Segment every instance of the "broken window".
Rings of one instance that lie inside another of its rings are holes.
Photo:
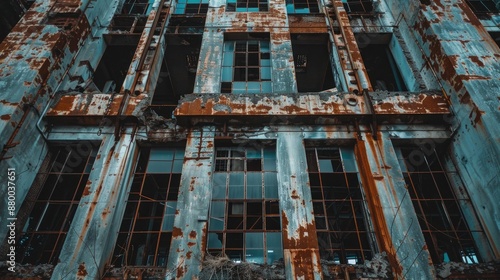
[[[208,251],[213,255],[225,254],[234,262],[272,263],[284,257],[283,253],[276,167],[276,152],[274,147],[261,147],[256,145],[251,147],[221,147],[216,149],[216,161],[213,179],[212,202],[211,200],[208,240]]]
[[[144,15],[148,15],[152,8],[152,4],[154,3],[154,0],[126,0],[122,8],[122,14]]]
[[[499,1],[491,0],[466,0],[467,3],[476,15],[482,15],[490,13],[499,13],[500,11],[500,3]]]
[[[166,266],[170,245],[175,215],[182,168],[184,157],[184,148],[151,148],[145,147],[141,150],[131,187],[113,256],[111,264],[115,266]]]
[[[135,34],[139,35],[143,32],[145,25],[147,21],[147,15],[138,16],[132,15],[126,15],[118,14],[114,16],[109,28],[110,29],[110,33],[115,34],[120,34],[124,32],[131,34]]]
[[[407,91],[407,88],[400,71],[399,66],[394,58],[390,48],[390,44],[392,39],[392,34],[384,34],[357,34],[356,38],[357,38],[359,49],[372,86],[374,90],[393,91]]]
[[[434,263],[439,263],[452,261],[456,262],[477,263],[479,259],[472,235],[473,231],[482,232],[480,228],[471,230],[463,216],[460,205],[470,205],[470,200],[464,189],[459,199],[455,194],[450,179],[459,177],[456,170],[445,171],[444,163],[435,150],[429,150],[425,153],[416,146],[396,148],[396,152],[411,199],[430,254]]]
[[[206,14],[208,10],[208,6],[209,2],[208,0],[178,0],[175,10],[173,14]]]
[[[353,149],[345,147],[337,148],[311,148],[306,149],[310,186],[320,254],[321,259],[332,261],[339,264],[356,264],[363,263],[365,259],[371,259],[374,252],[373,232],[368,214],[368,210],[363,191],[361,187]]]
[[[227,4],[226,9],[227,12],[261,12],[268,11],[268,0],[227,0]]]
[[[286,0],[286,4],[287,12],[291,14],[304,14],[315,13],[319,13],[319,8],[317,0]]]
[[[306,34],[303,33],[299,34],[291,34],[292,45],[295,68],[295,74],[299,93],[300,92],[318,92],[331,89],[335,87],[329,53],[330,44],[327,34]]]
[[[265,40],[251,40],[225,41],[223,53],[222,77],[221,93],[268,93],[272,91],[271,76],[271,69],[270,46],[269,39]]]
[[[48,167],[37,175],[35,182],[42,182],[36,199],[33,203],[31,211],[18,244],[19,258],[19,263],[40,264],[50,263],[54,265],[58,263],[59,254],[82,195],[89,192],[87,185],[88,178],[98,150],[97,146],[90,142],[76,144],[58,145],[51,146],[48,155],[50,159]],[[35,185],[32,189],[38,189]]]
[[[202,39],[201,30],[198,35],[198,27],[204,25],[204,18],[200,17],[191,17],[189,18],[178,16],[170,18],[171,30],[177,34],[167,33],[166,38],[165,55],[162,62],[155,90],[150,108],[154,110],[159,115],[167,118],[171,118],[181,96],[192,93],[195,84],[196,72]]]
[[[372,0],[342,0],[344,8],[348,14],[352,15],[355,14],[371,14],[373,11],[373,7]]]
[[[95,84],[103,93],[107,93],[115,91],[119,91],[126,76],[136,48],[136,45],[112,45],[107,47],[95,71],[94,78],[93,80]]]

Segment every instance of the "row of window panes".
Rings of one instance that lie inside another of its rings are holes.
[[[114,266],[131,265],[144,265],[165,266],[168,254],[176,209],[184,152],[184,148],[143,148],[139,160],[133,180],[119,234],[112,262]],[[161,236],[161,240],[157,239]]]
[[[423,151],[415,147],[402,147],[395,149],[397,157],[407,185],[411,199],[433,261],[437,263],[443,262],[447,257],[449,261],[477,261],[472,235],[472,231],[481,232],[481,229],[470,229],[463,216],[458,204],[460,200],[456,199],[447,175],[453,175],[456,171],[446,172],[444,167],[435,151]],[[465,205],[470,203],[464,191],[462,200]],[[471,252],[472,259],[468,257],[463,260],[465,251]]]
[[[257,12],[268,11],[268,0],[227,0],[227,4],[226,9],[227,12]]]
[[[209,236],[216,236],[220,242],[225,235],[234,234],[241,234],[241,240],[248,238],[254,240],[252,233],[240,231],[273,230],[281,230],[279,218],[279,205],[277,200],[262,200],[262,197],[277,199],[276,172],[230,172],[231,161],[238,160],[244,162],[233,166],[243,166],[248,169],[248,162],[254,161],[265,167],[266,160],[275,164],[276,156],[273,148],[259,149],[230,148],[216,150],[217,161],[225,162],[225,173],[214,173],[214,186],[220,187],[221,193],[214,192],[211,210],[210,230],[218,232],[210,232]],[[315,195],[315,180],[310,180],[314,211],[317,221],[318,237],[321,232],[332,234],[331,238],[346,238],[351,234],[365,235],[367,227],[363,221],[363,203],[355,172],[342,173],[342,171],[357,171],[352,149],[316,149],[308,149],[308,164],[316,165],[317,172],[310,171],[309,176],[318,176],[320,195]],[[420,199],[411,189],[418,189],[427,184],[419,178],[413,180],[413,176],[445,176],[444,168],[435,154],[427,155],[424,160],[427,172],[408,172],[407,160],[414,148],[398,148],[396,150],[407,184],[411,185],[410,194],[426,239],[429,244],[434,243],[437,235],[446,237],[457,250],[444,247],[431,246],[430,251],[444,251],[451,258],[456,261],[462,258],[477,261],[471,231],[483,232],[480,228],[470,230],[460,212],[457,200],[453,200],[452,190],[446,177],[440,184],[431,184],[441,193],[442,201]],[[77,206],[80,194],[76,198],[72,192],[69,203],[37,201],[25,228],[34,235],[24,235],[19,243],[24,253],[25,262],[39,263],[42,257],[38,252],[43,252],[45,262],[49,262],[55,258],[54,252],[59,250]],[[135,199],[129,199],[121,230],[121,235],[128,234],[138,235],[140,231],[171,231],[176,209],[176,195],[169,198],[165,191],[151,194],[148,181],[143,177],[154,176],[170,176],[161,174],[147,175],[137,173],[132,187],[131,196],[138,194]],[[148,162],[161,161],[168,158],[172,162],[184,157],[184,149],[152,149],[142,153],[138,165],[148,166]],[[257,261],[267,257],[268,263],[270,259],[268,253],[273,251],[268,243],[261,255],[251,251],[254,245],[234,250],[233,260],[238,254],[242,260]],[[348,262],[358,253],[365,254],[368,247],[364,245],[339,252],[334,247],[338,242],[331,241],[329,249],[324,249],[331,253],[334,259],[344,256]],[[80,171],[90,170],[97,151],[91,150],[78,165]],[[168,189],[177,193],[179,180],[163,179],[157,177],[155,182],[170,182],[176,185]],[[66,152],[66,156],[55,156],[54,162],[59,162],[63,166],[62,170],[72,171],[64,168],[70,152]],[[214,245],[209,249],[215,253],[221,247],[213,239],[208,242]],[[46,196],[45,185],[42,195],[48,199],[58,200],[56,196]],[[325,176],[344,176],[336,179],[322,178]],[[449,190],[443,192],[442,187],[445,182]],[[328,186],[328,181],[334,181],[336,186]],[[353,166],[347,166],[345,161],[352,161]],[[352,257],[347,253],[350,249],[354,252]],[[335,219],[330,219],[330,212],[334,214]],[[279,247],[281,244],[281,233],[276,233],[280,238]],[[361,242],[365,242],[364,238],[358,238]],[[233,183],[237,187],[232,191]],[[334,195],[341,192],[345,195]],[[157,248],[157,252],[165,249]],[[56,213],[63,215],[58,218]],[[140,263],[150,263],[144,260]]]
[[[268,232],[224,233],[218,233],[212,232],[208,234],[208,244],[209,252],[213,255],[220,255],[223,249],[228,258],[235,262],[241,262],[264,263],[271,264],[283,258],[283,253],[281,232]]]
[[[302,14],[315,13],[319,13],[319,9],[317,0],[286,0],[286,4],[287,12],[291,14]]]
[[[174,14],[206,14],[208,9],[209,0],[178,0],[178,2],[176,6]]]
[[[353,148],[347,147],[342,147],[337,149],[321,148],[307,148],[307,154],[308,168],[309,172],[319,172],[323,173],[332,172],[358,172],[355,159],[354,154]]]
[[[213,191],[212,198],[215,199],[225,198],[226,197],[232,199],[262,199],[260,198],[273,199],[278,198],[278,186],[275,172],[249,172],[245,173],[241,172],[234,172],[228,173],[223,172],[219,173],[214,173],[213,182]]]
[[[245,171],[276,171],[276,155],[274,149],[248,149],[235,148],[231,149],[223,149],[216,151],[215,172]]]
[[[57,145],[50,147],[49,154],[52,158],[49,173],[42,173],[38,175],[45,179],[43,187],[32,209],[21,236],[17,244],[17,248],[19,253],[18,258],[20,262],[33,264],[46,263],[56,264],[58,260],[58,254],[63,244],[86,184],[99,148],[91,142],[76,144]]]

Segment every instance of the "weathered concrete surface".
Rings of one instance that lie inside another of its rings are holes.
[[[206,246],[208,219],[208,213],[211,199],[212,189],[212,163],[214,159],[214,138],[215,128],[207,126],[205,127],[193,128],[189,134],[186,145],[185,157],[182,172],[171,244],[167,266],[167,272],[166,279],[191,279],[196,277],[201,270],[201,263],[205,254]]]
[[[174,113],[179,120],[184,117],[203,116],[219,117],[226,116],[278,116],[283,115],[304,116],[367,115],[371,112],[363,97],[358,95],[347,93],[311,93],[309,94],[270,94],[248,95],[240,94],[236,95],[224,94],[209,95],[203,94],[185,96],[180,102]],[[450,113],[447,101],[441,94],[434,92],[408,93],[393,93],[381,92],[372,92],[370,96],[375,114],[388,115],[406,114],[411,115],[446,115]]]
[[[95,46],[90,35],[102,32],[103,27],[93,24],[99,15],[102,25],[109,21],[116,7],[116,1],[93,1],[90,7],[90,1],[69,0],[64,2],[46,1],[39,1],[33,4],[13,30],[0,44],[0,146],[2,150],[0,156],[0,169],[5,170],[11,166],[24,172],[17,185],[16,204],[21,205],[39,167],[39,161],[43,159],[47,151],[44,138],[35,126],[55,92],[80,83],[77,76],[90,77],[90,73],[85,66],[80,67],[79,62],[88,58],[89,54],[88,50]],[[0,213],[0,222],[5,221],[6,210]],[[0,240],[4,239],[6,230],[0,228]],[[99,55],[94,55],[93,68],[97,65]],[[6,181],[6,173],[1,172],[0,180]],[[5,200],[0,200],[0,207],[6,209]],[[40,160],[28,155],[39,154]],[[0,195],[3,195],[4,189],[0,189]],[[68,21],[60,21],[61,17]]]
[[[362,140],[358,140],[355,147],[356,160],[360,169],[360,173],[380,249],[386,252],[394,274],[399,279],[435,279],[435,273],[432,264],[418,220],[416,213],[412,205],[393,146],[387,134],[380,134],[376,142],[370,133],[361,133]]]
[[[447,1],[443,0],[431,1],[429,5],[419,5],[418,1],[401,1],[387,0],[395,16],[402,14],[404,22],[418,42],[420,48],[424,51],[423,55],[430,61],[430,67],[437,75],[444,90],[449,97],[455,114],[453,122],[457,128],[451,144],[451,153],[470,196],[473,204],[487,235],[496,259],[500,259],[500,240],[496,237],[500,236],[500,206],[496,200],[500,195],[500,128],[500,111],[498,105],[500,98],[500,49],[491,38],[479,21],[464,1]]]
[[[283,249],[285,264],[285,271],[288,279],[322,279],[322,268],[321,268],[316,229],[312,208],[312,198],[309,186],[309,181],[307,173],[307,164],[305,150],[301,133],[293,132],[278,132],[277,145],[277,152],[278,190],[281,213],[281,217],[283,242]]]
[[[100,278],[105,271],[105,265],[113,251],[119,229],[126,205],[126,201],[135,163],[136,145],[133,135],[131,135],[132,129],[128,129],[116,142],[112,132],[104,136],[86,186],[84,190],[77,210],[72,221],[79,221],[71,224],[59,257],[59,262],[55,268],[51,279],[62,279],[66,278],[79,279],[93,279]]]
[[[222,53],[224,42],[224,35],[231,36],[231,33],[237,36],[247,32],[264,33],[269,33],[270,37],[270,55],[273,62],[271,65],[272,91],[278,93],[297,93],[297,88],[290,34],[288,28],[289,25],[285,2],[273,0],[269,1],[269,12],[239,13],[225,12],[226,6],[226,1],[211,1],[210,7],[214,9],[209,9],[206,19],[206,26],[211,26],[205,29],[203,36],[203,41],[200,52],[200,58],[197,70],[197,74],[195,82],[194,93],[220,93],[221,79]]]

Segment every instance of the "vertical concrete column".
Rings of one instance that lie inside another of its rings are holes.
[[[196,93],[219,93],[221,85],[221,77],[222,57],[224,42],[224,33],[219,29],[207,28],[203,34],[202,45],[200,51],[200,57],[199,59],[193,92]],[[209,8],[209,14],[207,14],[207,24],[209,24],[209,19],[213,16]]]
[[[295,67],[292,48],[291,38],[289,30],[289,21],[285,1],[270,0],[269,3],[269,10],[273,12],[277,18],[274,20],[270,29],[270,48],[271,52],[272,82],[272,89],[273,93],[282,93],[289,94],[298,92],[297,81],[296,83]]]
[[[288,28],[285,28],[286,32],[280,30],[276,31],[272,30],[270,46],[271,50],[272,84],[273,93],[298,93],[297,83],[295,77],[295,70],[290,33],[288,32]],[[288,21],[286,21],[286,27],[288,27]]]
[[[105,271],[105,264],[113,250],[117,235],[125,209],[129,186],[129,182],[132,176],[134,164],[134,157],[136,146],[131,129],[128,129],[116,142],[111,131],[104,137],[100,147],[86,186],[84,190],[77,210],[74,216],[59,257],[59,263],[55,268],[51,279],[99,279]]]
[[[453,123],[456,128],[450,145],[451,153],[479,219],[491,245],[496,259],[500,259],[500,205],[497,199],[500,195],[500,146],[497,141],[500,137],[500,110],[498,110],[498,101],[500,89],[500,56],[500,50],[477,17],[465,1],[454,1],[436,0],[427,5],[420,4],[416,10],[405,9],[407,5],[419,1],[401,0],[386,0],[391,7],[398,7],[425,56],[430,60],[429,66],[438,77],[443,90],[447,93],[454,112]],[[482,258],[489,259],[488,255]]]
[[[435,274],[427,247],[414,209],[391,141],[387,133],[379,133],[377,142],[370,133],[362,133],[363,140],[358,140],[355,149],[356,159],[360,168],[363,187],[366,195],[380,250],[386,252],[397,279],[435,279]]]
[[[16,208],[15,212],[16,216],[27,196],[39,170],[48,152],[48,145],[36,128],[36,124],[38,120],[38,115],[34,112],[28,113],[23,130],[16,139],[17,146],[6,154],[4,159],[0,161],[0,181],[3,185],[0,189],[0,224],[4,225],[8,224],[7,219],[10,218],[8,207],[8,193],[7,182],[9,182],[7,177],[9,168],[15,168],[16,174],[15,179],[16,191],[15,198]],[[5,225],[0,228],[0,248],[8,243],[3,241],[9,230]],[[23,228],[18,228],[16,232],[21,232]],[[19,223],[17,227],[23,227]]]
[[[322,272],[321,268],[316,230],[313,212],[312,200],[307,172],[307,168],[306,155],[303,143],[303,138],[301,132],[279,132],[277,142],[277,163],[279,194],[282,223],[282,229],[285,269],[287,279],[322,279]]]
[[[212,185],[211,179],[212,171],[212,163],[214,156],[214,140],[215,128],[208,125],[207,127],[193,128],[188,136],[187,141],[179,191],[177,206],[167,267],[167,272],[166,279],[191,279],[196,277],[201,270],[201,265],[206,247],[206,238],[208,219],[208,210],[210,205]]]

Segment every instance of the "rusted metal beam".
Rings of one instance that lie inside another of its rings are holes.
[[[189,122],[192,117],[204,117],[219,120],[229,117],[234,120],[249,121],[248,116],[257,116],[267,119],[279,116],[286,117],[300,116],[302,120],[323,117],[339,118],[348,117],[369,118],[372,113],[365,101],[365,97],[347,93],[314,93],[309,94],[293,94],[231,95],[226,94],[214,95],[188,95],[183,98],[174,113],[175,117],[182,123]],[[435,92],[427,93],[402,93],[397,95],[380,93],[375,93],[369,97],[373,103],[373,112],[383,120],[395,122],[397,115],[408,115],[425,118],[432,115],[448,115],[450,111],[444,97]]]
[[[340,30],[340,34],[333,34],[337,44],[337,48],[342,64],[343,73],[347,83],[349,92],[360,92],[371,91],[373,90],[356,41],[347,13],[344,8],[343,4],[341,0],[332,0],[333,8]]]
[[[148,106],[150,100],[144,95],[135,96],[130,96],[126,105],[123,101],[126,97],[124,94],[117,94],[113,97],[111,94],[95,93],[80,93],[76,92],[65,95],[59,96],[55,104],[47,113],[46,120],[54,124],[78,124],[95,125],[100,123],[104,117],[111,119],[135,119],[142,115],[142,111]]]
[[[169,8],[165,6],[165,0],[157,0],[153,3],[153,7],[149,14],[145,27],[143,31],[128,71],[120,91],[121,93],[128,92],[134,95],[138,95],[147,91],[149,87],[149,82],[148,80],[150,71],[154,69],[158,60],[163,45],[159,42],[163,41],[163,36],[166,24],[168,23],[167,17]],[[160,63],[161,65],[161,59],[159,59]]]

